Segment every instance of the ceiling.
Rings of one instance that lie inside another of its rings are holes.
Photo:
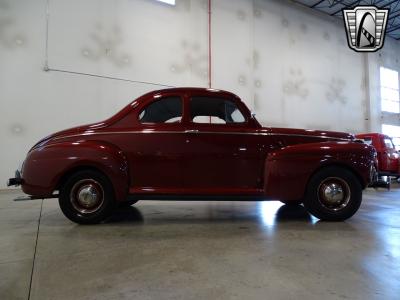
[[[386,34],[392,37],[397,40],[400,40],[400,0],[360,0],[356,1],[352,0],[291,0],[293,1],[317,10],[335,17],[343,19],[342,9],[351,9],[359,5],[374,5],[379,8],[384,8],[389,9],[389,14],[387,23]]]

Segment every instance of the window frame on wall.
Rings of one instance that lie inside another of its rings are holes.
[[[397,150],[400,150],[400,125],[384,124],[382,124],[382,128],[381,129],[383,134],[384,134],[388,136],[392,139],[392,142]]]
[[[381,111],[387,113],[391,113],[400,114],[400,91],[399,72],[395,70],[381,66],[379,74],[380,74],[380,95]]]

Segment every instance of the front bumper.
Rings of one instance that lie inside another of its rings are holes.
[[[21,176],[21,173],[18,169],[15,173],[15,177],[13,178],[8,179],[7,184],[7,186],[18,186],[22,184],[23,184],[23,180]]]

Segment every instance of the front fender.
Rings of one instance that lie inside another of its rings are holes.
[[[23,166],[22,173],[23,182],[22,188],[25,193],[35,196],[50,196],[57,188],[59,182],[63,175],[77,168],[86,167],[96,168],[105,174],[110,180],[113,186],[117,200],[125,199],[127,195],[129,181],[127,160],[123,152],[116,146],[108,142],[92,140],[85,140],[74,142],[62,142],[49,144],[36,148],[29,152]]]
[[[374,166],[376,155],[374,148],[365,144],[354,142],[324,142],[318,143],[301,144],[285,147],[269,154],[265,162],[264,187],[266,197],[283,200],[299,200],[303,198],[307,184],[311,176],[322,167],[333,165],[341,166],[350,170],[356,175],[363,187],[367,186],[371,179],[371,166]]]

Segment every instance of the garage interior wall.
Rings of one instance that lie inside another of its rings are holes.
[[[208,0],[177,0],[174,6],[151,0],[69,0],[0,0],[0,106],[1,116],[0,181],[2,185],[18,166],[31,146],[41,138],[53,132],[76,125],[99,121],[108,117],[145,92],[167,86],[208,86]],[[379,66],[383,66],[400,71],[400,43],[387,37],[383,50],[369,55],[357,53],[348,48],[344,27],[341,21],[292,3],[284,1],[252,0],[213,0],[211,5],[212,25],[212,87],[236,92],[257,115],[262,125],[346,131],[352,132],[379,131],[381,122],[379,83]]]

